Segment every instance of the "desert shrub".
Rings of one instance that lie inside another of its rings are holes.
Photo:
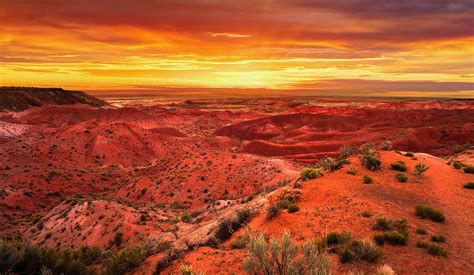
[[[102,256],[102,251],[100,248],[95,246],[91,247],[87,246],[82,246],[76,253],[76,257],[77,257],[81,258],[86,265],[90,265],[98,262],[102,260],[103,254]]]
[[[465,166],[459,161],[454,161],[453,163],[453,167],[456,169],[460,169]]]
[[[120,246],[122,244],[123,240],[122,241],[123,233],[119,231],[117,231],[114,236],[114,238],[113,242],[116,246]]]
[[[422,248],[426,249],[429,253],[433,255],[437,255],[446,257],[448,254],[446,250],[442,247],[436,244],[433,244],[421,241],[418,241],[416,246],[420,248]]]
[[[364,175],[363,177],[363,181],[365,184],[369,184],[373,182],[372,178],[369,176],[368,175]]]
[[[370,170],[376,170],[380,169],[381,164],[381,160],[379,155],[375,147],[372,143],[368,142],[369,143],[364,143],[359,149],[359,158],[363,166]]]
[[[128,271],[138,266],[146,259],[147,255],[145,247],[142,245],[136,245],[132,246],[127,246],[122,249],[116,253],[110,252],[105,261],[105,274],[123,274]]]
[[[341,159],[345,159],[354,154],[357,153],[358,149],[357,148],[352,146],[347,146],[345,145],[341,147],[339,151],[339,158]]]
[[[446,240],[445,236],[441,235],[434,235],[432,236],[431,237],[431,241],[436,242],[443,242],[443,244]]]
[[[275,204],[271,204],[273,205],[269,205],[266,210],[266,219],[269,220],[273,219],[275,217],[280,213],[281,210],[282,209]]]
[[[340,261],[343,263],[348,263],[354,261],[366,261],[372,263],[379,261],[383,256],[383,252],[371,242],[366,240],[362,241],[358,240],[353,240],[346,244],[340,254]]]
[[[474,189],[474,182],[469,182],[465,184],[464,183],[463,188],[468,189]]]
[[[249,256],[244,261],[244,269],[250,274],[314,274],[325,275],[330,274],[329,267],[329,263],[326,255],[321,253],[319,248],[314,241],[309,241],[301,246],[295,245],[291,243],[291,237],[289,233],[284,233],[280,239],[272,239],[268,244],[264,236],[252,237],[249,242],[247,248]]]
[[[372,215],[372,213],[368,211],[363,211],[359,214],[363,217],[370,218]]]
[[[331,232],[326,235],[322,240],[322,243],[327,246],[342,244],[344,244],[348,242],[351,238],[351,234],[349,232],[343,231],[341,232]]]
[[[426,166],[422,163],[417,163],[415,166],[415,170],[414,172],[417,177],[421,177],[425,174],[424,173],[430,168]]]
[[[60,250],[53,248],[43,247],[15,240],[13,241],[6,241],[0,238],[0,274],[38,274],[42,270],[57,274],[93,274],[94,270],[86,266],[83,257],[80,256],[76,250]]]
[[[347,170],[347,173],[352,175],[356,175],[358,171],[356,171],[358,170],[352,167],[351,168]]]
[[[288,209],[288,206],[292,203],[287,199],[281,199],[283,200],[279,200],[276,204],[277,207],[281,209]]]
[[[422,235],[426,235],[427,234],[426,229],[422,228],[417,228],[416,231],[416,233]]]
[[[310,179],[314,179],[319,177],[323,175],[322,174],[318,169],[309,168],[305,168],[301,171],[300,176],[303,181],[305,181]]]
[[[407,169],[406,164],[402,161],[397,161],[391,164],[391,168],[394,170],[403,172],[407,171]]]
[[[252,216],[252,212],[248,209],[240,209],[234,217],[228,218],[220,221],[215,233],[215,240],[209,245],[216,246],[221,242],[226,240],[237,230],[243,226],[248,223],[248,222]]]
[[[409,157],[414,157],[414,154],[411,152],[406,152],[404,155],[404,156]]]
[[[385,242],[392,245],[400,245],[404,246],[406,245],[408,240],[408,236],[400,233],[397,231],[389,231],[382,233],[378,233],[374,235],[374,239],[378,245],[383,245]]]
[[[388,219],[384,217],[379,217],[381,218],[377,218],[372,228],[375,230],[388,231],[395,231],[403,235],[408,236],[408,225],[406,220],[402,219],[398,220],[392,219]]]
[[[392,145],[391,141],[387,140],[384,140],[381,144],[380,148],[385,151],[391,150],[392,146]]]
[[[375,275],[395,275],[395,271],[388,265],[384,264],[386,265],[381,266],[376,269]]]
[[[402,173],[400,173],[396,175],[396,179],[400,182],[404,183],[408,181],[408,177],[404,174]]]
[[[181,217],[181,221],[185,223],[191,223],[192,219],[192,217],[189,213],[185,212]]]
[[[343,167],[343,165],[347,163],[347,160],[345,159],[339,159],[337,160],[333,158],[329,157],[324,157],[319,163],[321,167],[325,169],[330,171],[334,171],[339,169]]]
[[[288,213],[293,213],[299,211],[299,206],[293,203],[292,203],[288,205]]]
[[[237,237],[230,243],[230,247],[233,249],[241,249],[246,247],[250,239],[250,235],[247,233],[242,235],[241,235]]]
[[[463,170],[465,173],[474,174],[474,166],[465,166],[463,169]]]
[[[428,206],[424,205],[417,205],[415,208],[416,215],[424,219],[424,218],[428,218],[435,222],[443,222],[445,221],[445,217],[443,213]]]

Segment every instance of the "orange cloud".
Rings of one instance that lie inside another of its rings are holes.
[[[472,93],[474,59],[473,2],[466,0],[453,1],[409,0],[392,1],[358,0],[335,1],[283,0],[257,2],[248,0],[241,1],[193,0],[134,1],[130,0],[90,0],[0,1],[0,85],[59,86],[84,89],[109,89],[165,86],[254,89],[306,89],[315,91],[329,83],[342,89],[329,89],[336,94],[343,90],[366,92],[368,83],[396,92],[420,91],[443,92],[465,96]]]

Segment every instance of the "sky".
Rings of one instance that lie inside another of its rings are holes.
[[[60,87],[85,91],[106,90],[208,90],[251,91],[255,93],[282,90],[296,94],[306,93],[334,95],[474,97],[474,0],[400,0],[394,1],[372,0],[193,0],[0,0],[0,86],[15,86]]]

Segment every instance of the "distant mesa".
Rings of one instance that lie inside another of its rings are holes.
[[[0,87],[0,111],[22,111],[32,107],[37,107],[49,104],[55,105],[78,104],[84,104],[97,107],[106,106],[107,103],[83,92],[77,91],[68,91],[61,88],[44,88],[22,87]]]

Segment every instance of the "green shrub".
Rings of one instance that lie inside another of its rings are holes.
[[[275,217],[280,213],[281,209],[278,205],[274,204],[270,205],[269,205],[266,210],[266,219],[269,220],[273,219]]]
[[[335,245],[339,244],[343,244],[347,242],[351,239],[351,235],[349,232],[343,231],[341,232],[333,232],[329,233],[322,239],[322,243],[327,246]]]
[[[105,261],[105,274],[123,274],[138,266],[146,259],[147,255],[145,247],[142,245],[136,245],[134,246],[127,246],[116,253],[111,252],[107,257]]]
[[[396,179],[400,182],[405,183],[408,181],[408,177],[402,173],[400,173],[396,175]]]
[[[322,176],[322,173],[317,169],[309,168],[305,168],[301,171],[300,176],[300,178],[304,181],[317,178]]]
[[[381,165],[381,160],[379,155],[375,147],[372,143],[368,142],[369,143],[364,143],[359,149],[359,158],[363,166],[372,171],[380,169]]]
[[[460,169],[465,165],[463,164],[459,161],[454,161],[453,163],[453,167],[456,169]]]
[[[378,245],[383,245],[385,242],[392,245],[398,245],[405,246],[407,243],[408,239],[407,235],[402,234],[397,231],[389,231],[382,233],[378,233],[374,235],[374,239]]]
[[[354,261],[366,261],[372,263],[379,261],[383,256],[383,252],[371,242],[367,241],[353,240],[345,245],[343,249],[340,254],[340,259],[341,263],[348,263]]]
[[[80,250],[60,250],[56,248],[43,247],[15,240],[13,241],[6,241],[0,238],[0,274],[39,274],[40,270],[47,271],[54,274],[91,274],[95,273],[93,269],[86,266],[86,258],[81,254]]]
[[[425,174],[424,173],[430,168],[421,163],[417,163],[415,166],[415,172],[414,172],[417,177],[421,177]]]
[[[249,256],[244,259],[244,269],[250,274],[322,274],[320,275],[330,274],[329,269],[329,262],[327,256],[321,253],[317,244],[313,241],[309,241],[301,246],[295,245],[291,243],[291,237],[289,233],[284,233],[280,239],[272,239],[268,244],[264,236],[252,237],[249,241],[247,248]]]
[[[119,231],[115,233],[113,242],[116,246],[120,246],[121,245],[123,241],[122,239],[123,235],[122,232]]]
[[[373,182],[372,178],[370,176],[366,175],[364,175],[363,178],[363,180],[365,184],[369,184]]]
[[[426,229],[422,228],[417,228],[416,231],[416,233],[422,235],[426,235],[427,234]]]
[[[359,214],[363,217],[370,218],[372,215],[372,213],[368,211],[363,211]]]
[[[398,171],[403,172],[407,171],[407,169],[406,164],[402,161],[399,161],[392,163],[391,166],[392,169]]]
[[[339,169],[343,167],[344,164],[347,164],[347,160],[345,159],[341,159],[337,160],[333,158],[329,157],[324,157],[319,163],[321,167],[325,169],[330,171],[334,171]]]
[[[299,211],[299,206],[295,204],[292,203],[288,205],[288,213],[293,213]]]
[[[192,218],[190,214],[186,212],[181,216],[181,221],[185,223],[190,223],[192,222]]]
[[[415,207],[416,215],[419,216],[421,218],[428,218],[435,222],[443,222],[445,221],[445,217],[443,213],[428,206],[424,205],[418,205]]]
[[[463,168],[463,170],[465,173],[474,174],[474,166],[467,166]]]
[[[397,220],[392,219],[388,219],[384,217],[380,217],[382,218],[377,218],[372,228],[375,230],[388,231],[395,231],[403,235],[408,236],[408,226],[407,221],[403,219]]]
[[[352,175],[356,175],[358,171],[356,171],[358,170],[352,167],[351,168],[347,170],[347,173]]]
[[[426,242],[420,241],[418,241],[416,246],[420,248],[422,248],[426,249],[429,253],[433,255],[437,255],[446,257],[448,254],[446,250],[442,247],[436,244],[431,244]]]
[[[431,241],[436,242],[443,242],[443,244],[446,240],[445,236],[441,235],[434,235],[431,237]]]
[[[288,206],[292,203],[287,199],[281,199],[283,200],[279,200],[276,204],[277,207],[281,209],[288,209]]]
[[[250,239],[250,238],[249,234],[245,234],[237,237],[232,241],[230,245],[231,249],[242,249],[246,247]]]
[[[409,157],[414,157],[414,154],[411,152],[406,152],[404,155],[404,156]]]
[[[474,189],[474,182],[469,182],[465,184],[464,183],[463,188],[470,189]]]

